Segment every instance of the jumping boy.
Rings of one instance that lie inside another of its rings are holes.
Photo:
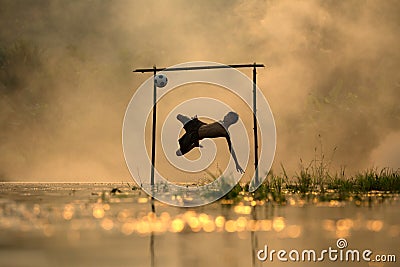
[[[235,162],[236,166],[236,170],[240,173],[244,172],[237,160],[235,152],[232,146],[228,130],[229,127],[237,122],[239,118],[238,114],[234,112],[230,112],[226,114],[222,121],[212,123],[208,124],[201,121],[196,116],[191,119],[189,117],[179,114],[177,115],[177,119],[182,123],[186,133],[178,140],[180,148],[176,152],[176,156],[181,156],[187,153],[191,150],[196,147],[202,147],[199,142],[201,140],[205,138],[210,138],[225,137],[228,144],[229,150]]]

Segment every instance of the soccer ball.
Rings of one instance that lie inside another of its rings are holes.
[[[154,82],[157,87],[161,88],[166,86],[168,82],[168,79],[166,75],[162,74],[157,74],[154,78]]]

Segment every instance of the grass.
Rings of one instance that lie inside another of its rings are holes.
[[[323,171],[316,169],[302,167],[299,173],[289,179],[283,167],[282,166],[283,171],[281,175],[276,175],[271,171],[258,189],[251,194],[254,200],[265,200],[283,204],[286,203],[287,196],[295,194],[304,199],[308,199],[317,197],[319,201],[326,201],[337,200],[342,201],[352,199],[360,199],[363,195],[380,194],[396,194],[400,193],[400,169],[397,170],[386,168],[379,170],[375,168],[360,172],[350,176],[346,176],[344,169],[337,173],[332,174],[325,170]],[[233,199],[247,194],[248,184],[243,185],[238,185],[228,194],[223,199]]]
[[[359,201],[368,200],[372,196],[386,197],[395,194],[400,194],[400,168],[396,170],[387,168],[379,169],[373,168],[350,175],[346,175],[344,168],[338,172],[332,173],[327,170],[325,165],[319,163],[318,167],[315,165],[301,166],[300,171],[292,177],[288,176],[285,169],[281,164],[282,172],[278,175],[271,171],[269,172],[264,181],[254,193],[248,193],[249,183],[244,184],[240,183],[236,184],[222,199],[227,203],[235,204],[249,197],[253,200],[270,202],[285,205],[289,198],[293,197],[308,201],[325,202],[334,200],[341,201],[346,201],[350,200]],[[168,191],[167,185],[159,184],[156,190],[161,190]],[[230,187],[232,183],[226,182],[223,180],[220,188]],[[140,186],[135,186],[127,185],[134,190],[139,190]],[[210,197],[214,193],[210,192],[209,195],[205,193],[204,197]],[[118,187],[109,192],[116,194]]]
[[[322,201],[360,199],[365,195],[378,194],[400,194],[400,168],[396,170],[388,168],[379,169],[373,168],[360,172],[351,175],[347,175],[344,168],[337,172],[331,172],[330,167],[336,148],[332,152],[331,156],[327,159],[324,154],[321,139],[319,149],[315,148],[315,155],[313,160],[307,165],[300,159],[300,170],[292,177],[288,177],[287,173],[283,165],[281,164],[282,171],[280,175],[275,175],[272,171],[268,174],[262,186],[255,191],[254,196],[257,199],[264,199],[265,195],[272,194],[274,202],[284,203],[288,194],[295,194],[299,196],[303,199],[308,199],[317,197],[317,201]]]
[[[291,177],[289,177],[282,163],[281,166],[282,172],[278,175],[271,170],[267,175],[264,181],[256,191],[251,194],[252,198],[259,201],[269,201],[280,204],[285,204],[289,196],[295,195],[301,199],[317,201],[327,201],[336,200],[340,201],[353,200],[362,200],[365,196],[399,194],[400,192],[400,168],[396,170],[388,168],[379,169],[373,168],[360,172],[351,175],[347,175],[344,168],[337,172],[331,172],[330,167],[336,148],[333,151],[331,157],[327,159],[323,152],[322,143],[321,141],[319,149],[315,148],[315,154],[314,159],[307,165],[300,159],[300,170]],[[243,184],[240,188],[236,187],[228,194],[223,199],[235,199],[235,197],[248,196],[248,184]]]
[[[281,166],[281,174],[276,174],[271,170],[266,176],[263,182],[255,192],[249,193],[249,183],[237,183],[222,199],[226,203],[234,204],[246,199],[251,199],[257,201],[266,201],[284,205],[292,197],[308,201],[324,202],[331,201],[344,201],[353,200],[357,202],[365,200],[370,201],[370,197],[375,196],[382,198],[400,194],[400,168],[396,169],[384,168],[382,169],[374,168],[348,175],[343,167],[340,171],[334,172],[330,171],[330,167],[335,149],[331,158],[327,160],[322,152],[317,155],[317,149],[315,149],[315,158],[307,165],[300,159],[300,170],[291,177],[289,177],[282,163]],[[235,182],[230,179],[222,179],[220,186],[225,192]],[[216,180],[222,174],[221,170],[217,169],[218,173],[214,175],[210,172],[206,172],[210,175],[211,179],[207,180],[206,184]],[[208,197],[212,196],[213,192],[207,192],[203,197]],[[139,187],[132,187],[133,191],[139,189]],[[196,185],[200,186],[203,185],[204,181]],[[168,187],[163,189],[168,192]],[[160,189],[159,184],[156,190]],[[320,150],[322,151],[322,144]]]

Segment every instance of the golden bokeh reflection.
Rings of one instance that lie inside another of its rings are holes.
[[[354,225],[353,220],[349,219],[341,219],[336,222],[336,226],[337,230],[341,231],[345,231],[350,230],[353,226]]]
[[[232,220],[228,220],[227,222],[226,220],[225,227],[226,232],[227,232],[231,233],[236,231],[236,221]]]
[[[274,219],[273,222],[272,226],[273,228],[276,232],[280,232],[284,229],[286,225],[285,221],[283,217],[278,217]]]
[[[59,230],[50,222],[54,217],[68,226],[67,239],[72,242],[81,240],[81,235],[88,230],[100,229],[106,232],[113,233],[117,232],[126,236],[135,235],[146,236],[152,234],[160,235],[167,233],[177,234],[198,233],[235,233],[239,239],[248,239],[248,232],[267,232],[280,238],[296,239],[302,237],[308,226],[303,224],[298,217],[284,216],[264,213],[265,209],[260,206],[272,205],[268,199],[258,200],[253,196],[240,192],[240,201],[234,203],[228,200],[219,202],[224,205],[221,211],[194,208],[181,210],[177,212],[159,203],[155,203],[157,212],[149,211],[149,206],[144,204],[149,203],[150,198],[141,194],[128,202],[133,203],[136,207],[127,206],[117,207],[125,202],[124,194],[113,198],[119,198],[119,202],[111,201],[109,194],[100,194],[91,204],[75,202],[64,203],[57,209],[44,208],[41,204],[33,204],[29,207],[22,205],[18,208],[19,220],[29,220],[37,225],[31,225],[26,222],[20,223],[18,227],[19,231],[28,232],[38,228],[46,238],[54,237]],[[366,218],[365,214],[358,212],[353,217],[335,218],[315,218],[320,230],[335,238],[347,238],[360,231],[375,233],[382,232],[386,237],[398,238],[400,234],[400,226],[387,224],[382,219],[372,218]],[[15,221],[10,218],[10,207],[0,207],[0,227],[7,229],[13,228]],[[290,195],[286,201],[288,206],[300,207],[308,205],[306,201]],[[332,200],[324,204],[319,201],[312,205],[325,208],[331,207],[335,208],[344,205],[341,201]],[[177,199],[182,199],[185,197],[173,196]]]
[[[238,214],[240,214],[247,215],[251,213],[251,206],[246,206],[242,203],[240,203],[240,204],[234,207],[234,212]]]
[[[300,237],[302,233],[302,229],[301,226],[297,225],[291,225],[286,228],[286,229],[288,237],[296,239],[294,238],[296,238]]]
[[[215,223],[216,227],[220,228],[224,227],[225,222],[225,218],[222,216],[217,216],[215,219]]]
[[[203,225],[203,229],[205,232],[209,232],[209,233],[214,231],[216,227],[215,226],[214,221],[210,220],[208,221],[204,224]]]
[[[65,220],[71,220],[73,216],[74,212],[74,210],[75,210],[73,205],[69,204],[68,204],[64,206],[63,214],[62,215]]]
[[[368,220],[366,224],[366,226],[369,231],[380,232],[382,230],[383,226],[383,221],[379,220]]]
[[[114,223],[112,219],[108,218],[104,218],[101,222],[101,227],[105,230],[109,231],[109,230],[113,229],[114,225]]]
[[[170,231],[173,232],[178,233],[176,232],[181,232],[184,228],[185,224],[183,220],[179,218],[177,218],[173,220],[171,224]]]
[[[333,220],[327,219],[322,221],[322,226],[324,230],[332,232],[336,230],[335,221]]]

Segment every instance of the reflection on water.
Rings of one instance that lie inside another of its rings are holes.
[[[154,246],[155,238],[155,230],[152,229],[160,229],[160,227],[149,227],[151,228],[150,239],[150,257],[151,267],[154,267],[155,265],[155,250]],[[151,201],[151,211],[150,215],[151,215],[150,221],[156,221],[155,218],[156,218],[155,211],[155,206],[154,199],[152,196]],[[162,221],[161,223],[160,221],[158,226],[162,225]]]
[[[256,226],[258,221],[257,218],[257,214],[255,209],[255,205],[252,205],[253,207],[252,219],[253,223],[249,223],[250,227],[251,239],[251,246],[252,262],[252,266],[256,266],[257,264],[256,252],[259,247],[258,243],[258,239],[256,233],[254,233],[258,230]]]
[[[398,195],[371,194],[345,202],[334,200],[322,202],[315,197],[304,198],[294,195],[288,195],[285,203],[278,204],[267,200],[255,200],[251,195],[242,197],[238,200],[222,200],[207,206],[196,208],[184,208],[170,207],[152,199],[139,190],[133,191],[129,188],[120,184],[47,184],[1,183],[0,188],[0,266],[87,266],[91,265],[102,266],[246,266],[279,265],[279,262],[261,263],[257,258],[255,252],[263,248],[265,244],[281,249],[325,248],[332,245],[337,238],[346,238],[353,248],[370,248],[388,253],[398,253],[400,226],[399,199]],[[118,186],[121,193],[113,194],[109,190]],[[378,266],[396,266],[394,262]],[[321,263],[312,263],[316,266]],[[342,266],[338,263],[334,266]]]

